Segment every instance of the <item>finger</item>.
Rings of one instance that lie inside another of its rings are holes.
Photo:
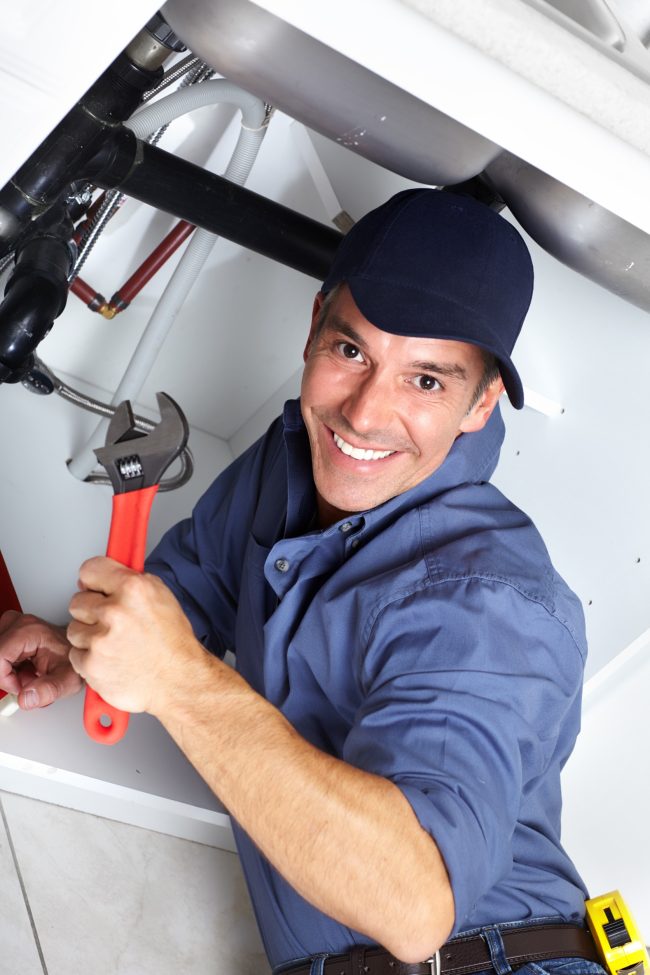
[[[25,684],[18,695],[18,703],[20,707],[26,710],[45,707],[60,698],[66,697],[78,692],[83,687],[83,681],[70,664],[67,662],[52,670],[46,677],[38,677]]]
[[[78,584],[81,590],[91,590],[107,595],[111,595],[128,575],[134,574],[134,570],[129,569],[115,560],[102,556],[98,556],[85,561],[80,568]]]
[[[68,626],[67,631],[67,638],[72,647],[84,651],[90,649],[91,642],[94,636],[100,632],[97,624],[91,625],[73,620]]]
[[[19,617],[21,614],[15,610],[10,609],[3,612],[0,616],[0,633],[4,632],[11,626],[15,619]]]
[[[21,689],[24,688],[38,676],[40,676],[39,672],[36,671],[31,661],[27,661],[16,668],[15,672]],[[52,668],[55,666],[53,663]]]
[[[93,624],[97,622],[101,608],[105,603],[106,597],[102,594],[91,590],[87,590],[75,594],[70,601],[68,608],[70,615],[77,621],[88,624]]]
[[[74,671],[80,678],[85,679],[84,675],[86,660],[87,662],[87,651],[73,647],[70,651],[69,657],[69,661]]]
[[[17,694],[20,690],[20,681],[11,664],[9,661],[0,659],[0,690],[13,694]]]

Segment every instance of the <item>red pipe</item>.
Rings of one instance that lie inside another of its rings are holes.
[[[69,290],[86,303],[90,310],[101,313],[105,317],[111,319],[120,312],[126,309],[133,299],[195,229],[194,225],[186,221],[179,221],[140,266],[113,296],[108,303],[102,294],[98,293],[80,277],[74,278]]]
[[[14,610],[21,612],[21,607],[7,568],[1,553],[0,554],[0,613],[10,610]],[[5,691],[0,690],[0,700],[6,696]]]
[[[70,291],[82,300],[93,311],[100,311],[103,306],[106,306],[106,300],[104,296],[97,292],[81,278],[77,276],[70,286]]]
[[[191,234],[195,228],[193,224],[186,221],[179,221],[133,274],[115,293],[110,300],[109,307],[115,306],[117,312],[124,310],[141,290],[178,248]]]

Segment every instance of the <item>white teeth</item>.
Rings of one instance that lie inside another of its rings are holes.
[[[359,460],[379,460],[387,457],[395,452],[390,450],[384,451],[376,451],[368,449],[363,449],[354,447],[345,441],[335,433],[333,435],[334,441],[338,448],[346,455]]]

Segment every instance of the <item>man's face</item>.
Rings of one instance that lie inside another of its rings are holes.
[[[457,436],[483,428],[504,388],[498,379],[470,410],[475,389],[483,376],[483,359],[478,347],[462,342],[392,335],[373,326],[359,311],[347,286],[341,288],[330,306],[324,324],[316,330],[324,295],[316,296],[311,330],[304,353],[305,363],[301,394],[302,411],[310,441],[313,471],[322,525],[329,524],[349,513],[370,509],[414,487],[442,464]]]

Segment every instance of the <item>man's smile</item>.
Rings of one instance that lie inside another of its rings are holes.
[[[389,450],[380,450],[366,449],[353,446],[333,431],[333,438],[334,442],[340,451],[346,455],[358,460],[374,461],[383,459],[395,453],[395,451]]]

